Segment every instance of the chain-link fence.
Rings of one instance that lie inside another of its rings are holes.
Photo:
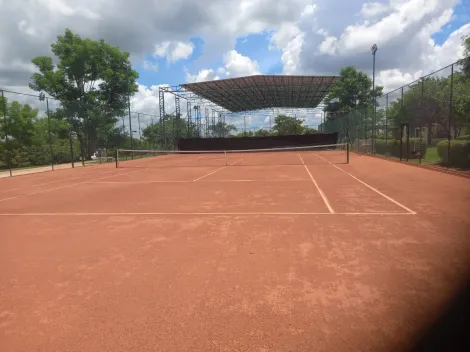
[[[351,144],[351,149],[360,153],[375,154],[406,161],[462,168],[470,168],[470,78],[462,73],[460,61],[435,72],[407,85],[403,86],[376,99],[375,108],[373,102],[368,106],[358,107],[347,112],[331,115],[326,115],[324,123],[320,126],[320,130],[326,132],[338,132],[340,142],[347,142]]]
[[[77,102],[65,103],[43,95],[26,94],[4,90],[0,90],[1,94],[0,149],[0,176],[42,171],[60,168],[83,166],[92,163],[100,163],[110,161],[116,149],[144,150],[149,149],[173,150],[177,148],[178,140],[182,138],[199,138],[249,136],[265,136],[277,133],[273,128],[274,116],[255,115],[245,116],[222,113],[209,106],[189,105],[186,111],[181,111],[179,104],[173,113],[156,114],[122,111],[107,105],[95,106]],[[313,130],[313,126],[304,125],[288,132],[292,134],[303,134]],[[264,124],[256,125],[256,121],[264,121]]]

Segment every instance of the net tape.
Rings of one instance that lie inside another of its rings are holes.
[[[267,148],[257,149],[224,150],[202,150],[196,151],[166,150],[149,150],[133,149],[135,150],[127,149],[118,149],[118,153],[141,153],[164,154],[179,154],[183,155],[188,154],[218,154],[247,153],[253,153],[274,152],[293,151],[291,152],[302,151],[312,151],[330,148],[329,150],[335,150],[333,149],[345,151],[347,147],[347,143],[341,143],[339,144],[317,145],[310,146],[290,147]]]

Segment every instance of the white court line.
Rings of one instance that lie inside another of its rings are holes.
[[[22,194],[12,197],[0,199],[0,203],[1,202],[8,200],[16,199],[25,196],[29,196],[48,192],[60,189],[72,187],[78,185],[93,182],[90,180],[86,181],[80,182],[66,185],[50,189],[42,190],[41,191],[24,194]],[[100,178],[96,179],[97,180],[105,179],[114,177],[122,175],[125,175],[146,170],[144,169],[138,169],[140,170],[135,170],[130,172],[126,172],[113,175]]]
[[[195,182],[204,178],[208,176],[224,169],[228,167],[229,166],[235,165],[237,163],[243,160],[244,159],[239,159],[239,160],[216,170],[194,180],[192,181]]]
[[[199,182],[209,183],[224,182],[307,182],[305,181],[311,182],[311,179],[224,179],[220,180],[203,180]],[[194,180],[154,180],[150,181],[101,181],[92,181],[88,183],[95,184],[141,184],[164,183],[194,183]]]
[[[331,165],[337,169],[345,173],[354,179],[367,187],[378,194],[382,196],[391,202],[405,210],[411,214],[415,215],[417,213],[405,206],[399,202],[381,192],[375,188],[363,181],[353,175],[342,169],[336,165],[332,164],[331,162],[318,155],[316,155],[320,158],[326,161]]]
[[[305,165],[304,161],[300,155],[298,155],[302,163],[310,177],[310,178],[314,184],[317,189],[330,213],[335,213],[335,212],[331,206],[326,196],[320,188],[316,181],[310,172],[307,166],[308,165]]]
[[[49,182],[40,183],[36,184],[26,185],[22,188],[11,189],[5,190],[0,191],[0,193],[5,193],[18,190],[21,190],[25,188],[30,188],[47,185],[61,182],[79,179],[82,179],[89,176],[97,176],[107,174],[114,171],[109,171],[105,172],[98,172],[81,176],[81,177],[68,178],[64,178],[60,180],[57,180]]]
[[[63,216],[74,216],[78,217],[83,216],[185,216],[183,215],[192,216],[226,216],[233,215],[248,216],[271,215],[279,216],[280,215],[326,215],[335,216],[339,215],[352,216],[404,216],[417,215],[410,213],[388,212],[379,213],[362,213],[358,212],[346,213],[314,212],[104,212],[100,213],[95,212],[91,213],[0,213],[0,216],[5,217],[21,216],[19,217],[36,216],[54,217]]]

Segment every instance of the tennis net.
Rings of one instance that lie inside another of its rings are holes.
[[[239,150],[221,150],[187,151],[143,150],[135,150],[119,149],[116,153],[116,166],[124,168],[141,168],[188,167],[211,166],[252,166],[275,165],[313,165],[344,164],[349,163],[349,148],[347,144],[333,144],[328,145],[276,148]]]

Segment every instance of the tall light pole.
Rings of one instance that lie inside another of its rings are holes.
[[[373,125],[372,132],[372,152],[374,155],[375,145],[375,140],[376,120],[376,106],[375,85],[375,71],[376,53],[378,49],[377,45],[375,44],[371,47],[371,51],[373,56],[373,85],[372,89],[373,97],[373,116],[372,127]]]

